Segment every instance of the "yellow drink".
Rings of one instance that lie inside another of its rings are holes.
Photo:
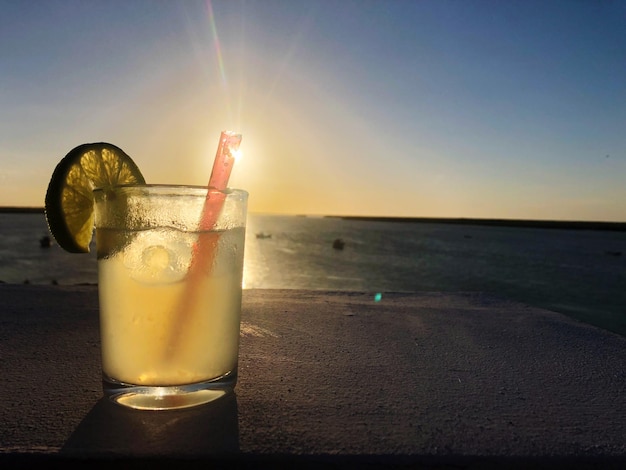
[[[171,229],[164,229],[131,234],[129,244],[113,255],[99,260],[99,276],[101,311],[102,366],[105,375],[122,383],[166,386],[194,383],[214,379],[232,372],[236,369],[237,361],[240,315],[244,230],[240,228],[208,235],[217,238],[218,252],[211,270],[203,274],[195,303],[181,326],[183,336],[173,349],[170,341],[180,302],[185,289],[185,273],[190,259],[189,254],[195,235]],[[114,246],[116,240],[125,240],[125,234],[106,229],[99,229],[96,233],[98,246]]]
[[[205,188],[139,185],[95,192],[102,363],[105,392],[117,402],[134,408],[165,409],[192,406],[216,398],[215,391],[227,392],[235,385],[237,374],[247,193],[227,190],[221,212],[212,230],[198,232],[199,218],[207,193]]]

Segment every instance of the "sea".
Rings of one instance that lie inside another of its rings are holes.
[[[243,285],[245,289],[296,289],[367,292],[376,300],[391,292],[479,292],[559,312],[576,319],[626,336],[626,231],[482,225],[411,221],[395,222],[346,218],[249,214],[246,238]],[[40,239],[49,234],[43,213],[0,213],[0,282],[62,285],[97,284],[97,264],[95,250],[87,254],[68,254],[54,243],[48,248],[40,247]],[[333,246],[336,240],[343,242],[341,249]]]

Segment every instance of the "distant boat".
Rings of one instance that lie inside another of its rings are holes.
[[[271,238],[271,236],[273,235],[262,232],[260,232],[256,234],[256,238],[259,239],[264,239]]]
[[[335,239],[332,246],[333,246],[334,249],[339,250],[343,250],[345,243],[342,239]]]
[[[47,236],[44,236],[39,239],[41,249],[42,248],[49,248],[51,245],[51,241],[50,237],[46,235]]]

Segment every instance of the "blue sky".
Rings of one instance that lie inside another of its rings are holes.
[[[149,183],[206,184],[221,129],[237,130],[243,134],[243,158],[233,172],[230,184],[250,191],[250,211],[267,213],[509,218],[626,221],[626,1],[431,1],[427,0],[187,1],[0,0],[0,205],[41,206],[53,168],[70,149],[85,142],[106,141],[120,146],[136,161]]]

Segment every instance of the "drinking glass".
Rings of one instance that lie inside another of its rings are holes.
[[[104,393],[117,403],[136,409],[171,409],[191,407],[217,399],[233,389],[237,379],[244,245],[248,194],[241,190],[229,189],[222,191],[196,186],[164,185],[128,185],[94,190],[103,385]]]

